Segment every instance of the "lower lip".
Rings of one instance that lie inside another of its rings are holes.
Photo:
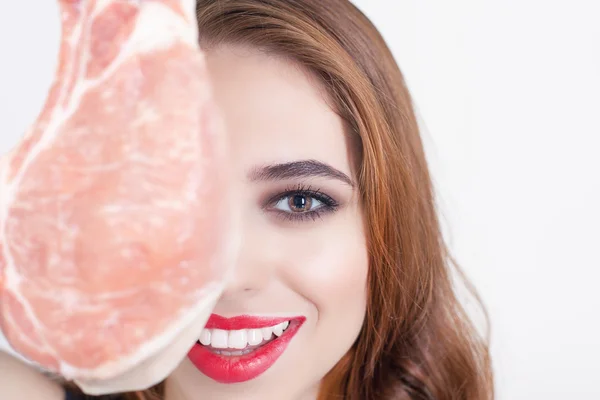
[[[245,382],[253,379],[259,376],[269,369],[285,351],[288,345],[301,326],[304,320],[294,319],[282,335],[248,354],[241,356],[226,356],[217,354],[211,351],[201,344],[196,343],[189,353],[188,357],[198,370],[208,377],[218,382],[226,384]]]

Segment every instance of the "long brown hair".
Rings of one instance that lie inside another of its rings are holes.
[[[370,254],[367,313],[362,330],[354,346],[322,381],[318,400],[337,399],[364,400],[374,399],[415,400],[488,400],[493,398],[493,383],[487,339],[479,334],[458,300],[453,282],[456,277],[469,288],[468,282],[450,257],[441,235],[430,176],[410,96],[402,74],[385,42],[371,22],[347,0],[198,0],[197,11],[201,42],[204,47],[232,44],[248,45],[295,61],[318,77],[327,91],[334,109],[346,123],[350,134],[357,144],[356,171],[366,223],[367,238]],[[163,384],[150,390],[122,395],[124,400],[159,399],[163,397]],[[480,303],[472,288],[473,299]]]

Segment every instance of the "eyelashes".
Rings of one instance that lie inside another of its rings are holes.
[[[309,186],[300,185],[293,187],[289,187],[284,191],[270,198],[265,205],[265,210],[284,220],[296,222],[313,221],[326,215],[335,212],[339,207],[339,203],[330,196],[317,189],[314,189]]]

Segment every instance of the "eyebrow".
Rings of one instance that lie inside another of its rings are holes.
[[[354,182],[344,173],[325,163],[315,160],[302,160],[285,163],[275,164],[253,168],[248,175],[249,181],[269,181],[282,180],[294,178],[321,177],[331,178],[339,180],[354,188]]]

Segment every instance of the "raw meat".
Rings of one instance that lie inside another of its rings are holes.
[[[57,74],[41,114],[18,146],[2,160],[0,184],[0,328],[12,347],[26,358],[69,379],[98,380],[115,378],[161,351],[206,310],[231,269],[234,243],[227,238],[233,223],[226,144],[216,110],[212,105],[205,61],[199,50],[193,0],[59,0],[62,16],[62,38]],[[191,348],[197,337],[187,339]]]

